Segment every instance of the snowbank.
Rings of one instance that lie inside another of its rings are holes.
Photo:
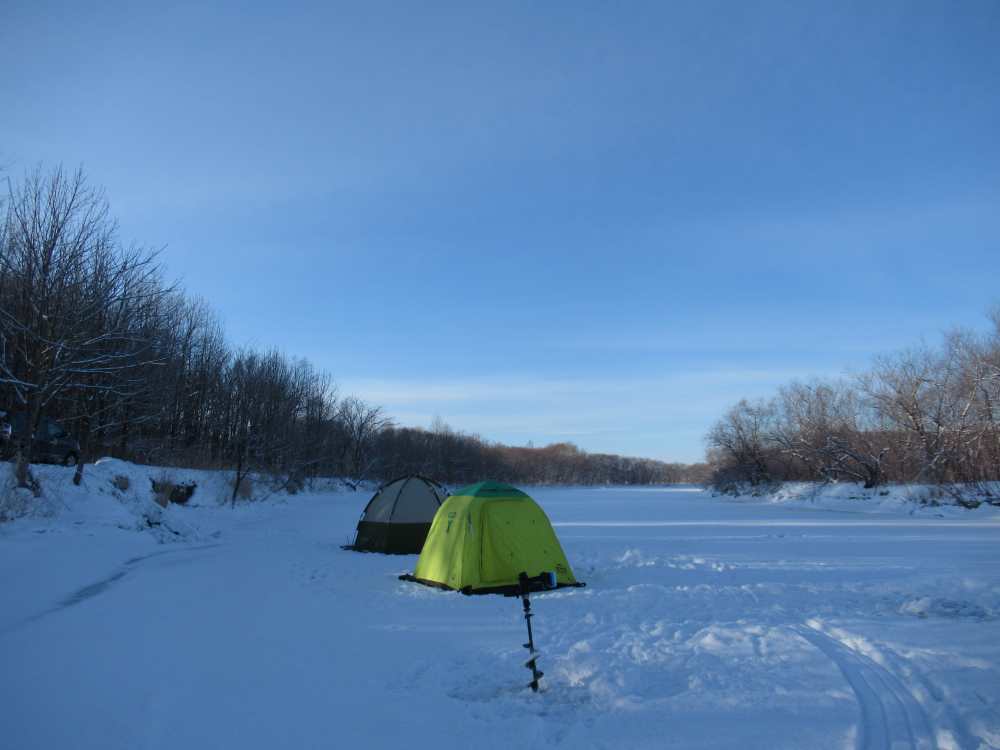
[[[38,498],[29,490],[15,487],[12,464],[0,464],[0,473],[4,478],[0,488],[0,521],[20,519],[19,523],[32,525],[37,529],[67,527],[110,527],[152,535],[159,542],[193,541],[217,533],[217,528],[206,530],[200,529],[212,515],[200,514],[200,521],[195,521],[195,509],[213,509],[227,505],[231,501],[234,472],[139,465],[118,459],[106,458],[87,465],[80,485],[73,484],[74,469],[48,465],[32,465],[31,470],[41,489]],[[243,512],[261,502],[284,503],[291,497],[278,483],[267,477],[251,475],[248,487],[253,488],[250,497],[237,499],[237,509]],[[313,482],[312,491],[337,492],[351,486],[365,492],[370,489],[371,482],[346,482],[336,479],[323,479]],[[184,505],[167,501],[166,493],[158,493],[155,487],[193,487],[193,493]]]
[[[826,483],[804,482],[785,482],[761,489],[753,490],[747,489],[734,495],[714,492],[712,496],[737,502],[784,505],[791,507],[809,507],[852,512],[958,518],[1000,518],[1000,507],[982,501],[976,508],[964,507],[956,502],[956,490],[935,485],[888,485],[867,489],[859,483],[843,482]],[[974,490],[959,490],[968,503],[976,497]]]

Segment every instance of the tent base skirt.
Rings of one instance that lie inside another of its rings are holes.
[[[480,595],[497,594],[505,596],[521,596],[519,584],[513,584],[490,587],[484,587],[474,588],[467,586],[460,589],[456,589],[440,582],[418,578],[410,574],[404,574],[397,577],[401,580],[413,582],[439,589],[458,592],[467,595]],[[583,587],[587,586],[583,581],[573,583],[558,583],[554,590],[562,588]]]
[[[361,521],[358,525],[355,543],[342,547],[352,551],[391,554],[419,554],[422,548],[430,527],[430,523],[385,523]]]

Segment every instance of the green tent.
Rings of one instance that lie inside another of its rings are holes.
[[[460,489],[443,503],[436,513],[413,575],[406,575],[399,578],[469,594],[503,593],[512,594],[518,592],[518,576],[521,571],[535,577],[545,571],[555,571],[558,587],[584,585],[577,582],[545,512],[528,495],[505,483],[483,482]]]

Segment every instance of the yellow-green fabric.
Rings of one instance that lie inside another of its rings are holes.
[[[558,585],[578,585],[559,542],[545,513],[528,495],[506,484],[484,482],[463,488],[447,499],[437,511],[418,561],[413,577],[422,582],[470,593],[516,587],[520,571],[534,577],[545,571],[555,571]]]

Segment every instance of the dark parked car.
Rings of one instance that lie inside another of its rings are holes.
[[[33,437],[32,450],[32,460],[40,462],[49,462],[62,464],[68,466],[74,466],[79,459],[80,449],[79,443],[67,433],[65,429],[56,421],[43,417]],[[15,455],[17,444],[25,430],[28,421],[26,413],[20,412],[11,413],[0,411],[0,452],[5,459]]]

